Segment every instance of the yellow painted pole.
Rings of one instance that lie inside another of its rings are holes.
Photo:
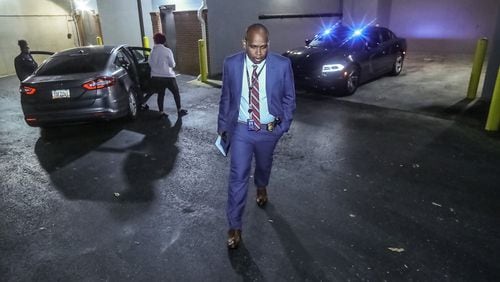
[[[498,131],[500,124],[500,67],[497,76],[495,86],[489,110],[487,121],[485,128],[485,130],[490,131]]]
[[[478,40],[475,53],[473,65],[468,88],[467,93],[467,99],[475,99],[479,83],[481,73],[487,49],[488,39],[484,37]]]
[[[96,39],[97,45],[103,45],[103,42],[101,37],[99,36],[97,36]]]
[[[149,39],[147,36],[144,36],[143,39],[143,47],[146,48],[150,48]],[[148,51],[144,51],[144,54],[145,56],[149,56],[150,52]]]
[[[202,82],[207,82],[208,73],[207,54],[206,45],[205,40],[199,38],[198,43],[199,56],[200,72],[200,77]]]

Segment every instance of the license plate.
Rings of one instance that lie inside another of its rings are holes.
[[[70,98],[70,90],[68,89],[65,89],[61,90],[52,90],[52,99]]]

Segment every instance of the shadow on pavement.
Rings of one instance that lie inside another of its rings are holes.
[[[242,277],[243,281],[263,281],[264,278],[258,266],[252,258],[248,250],[242,241],[236,250],[232,250],[228,249],[228,256],[230,260],[232,267],[237,274]]]
[[[265,212],[267,213],[268,217],[273,219],[273,226],[284,248],[287,252],[288,258],[300,279],[302,281],[328,281],[328,279],[320,266],[314,264],[315,259],[301,242],[299,238],[295,234],[289,223],[277,212],[272,203],[268,203],[265,207]],[[311,236],[310,240],[315,240],[314,236]]]
[[[496,169],[500,164],[500,151],[497,140],[485,138],[485,133],[464,129],[460,123],[449,122],[442,126],[433,128],[427,124],[436,121],[406,120],[399,125],[396,116],[379,120],[358,116],[351,119],[347,126],[359,132],[364,131],[372,138],[349,138],[350,146],[346,153],[346,165],[361,176],[350,183],[349,193],[341,193],[338,199],[351,212],[356,215],[351,224],[344,224],[339,231],[345,237],[338,240],[353,240],[355,247],[354,251],[366,258],[369,265],[378,270],[392,268],[391,273],[384,274],[379,280],[406,280],[412,278],[423,281],[430,280],[438,273],[448,280],[498,281],[499,268],[493,254],[487,249],[497,245],[498,225],[494,223],[500,212],[498,201],[500,194],[497,188],[500,178]],[[387,137],[375,134],[387,125],[392,123],[391,132],[385,131],[391,137],[392,143],[386,142]],[[387,252],[387,247],[395,245],[402,248],[405,252],[395,253]],[[358,148],[367,148],[368,143],[377,144],[376,149],[371,148],[368,153]],[[332,178],[328,183],[336,183],[338,179]],[[369,246],[379,246],[376,252]],[[366,156],[372,159],[367,163]]]
[[[175,145],[182,125],[182,119],[178,118],[172,128],[169,119],[164,122],[160,120],[157,128],[152,129],[141,127],[136,128],[135,132],[143,133],[145,137],[142,142],[132,147],[124,163],[124,172],[126,176],[128,184],[128,190],[120,196],[121,200],[134,201],[150,201],[153,197],[153,182],[169,174],[173,167],[179,151]]]
[[[172,169],[178,153],[178,149],[175,144],[183,121],[179,118],[173,127],[168,119],[160,119],[152,112],[145,112],[133,123],[119,121],[52,128],[42,133],[35,146],[35,152],[41,165],[49,174],[53,184],[67,199],[118,202],[150,202],[154,197],[154,182],[168,175]]]
[[[418,108],[417,111],[437,117],[445,119],[453,119],[465,124],[471,125],[475,127],[483,127],[487,117],[489,109],[489,102],[480,99],[474,100],[464,98],[454,104],[450,106],[438,105],[427,106]]]

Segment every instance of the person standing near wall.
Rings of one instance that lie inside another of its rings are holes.
[[[246,52],[241,52],[228,57],[224,60],[222,92],[219,106],[218,125],[218,134],[222,136],[228,135],[230,144],[230,169],[227,207],[226,211],[229,227],[227,244],[228,248],[233,249],[237,248],[241,240],[242,222],[243,211],[245,206],[252,159],[255,155],[255,170],[253,179],[256,186],[256,202],[259,207],[264,207],[268,200],[267,191],[272,165],[274,149],[282,135],[289,130],[295,108],[295,92],[293,74],[290,60],[276,53],[268,53],[269,39],[269,32],[263,24],[252,24],[247,29],[243,44]]]
[[[177,109],[178,116],[182,116],[187,114],[187,110],[181,109],[181,103],[179,89],[176,80],[176,75],[173,69],[176,64],[173,56],[173,52],[168,48],[164,46],[166,38],[162,33],[156,33],[153,38],[154,42],[154,45],[148,60],[149,65],[151,69],[151,79],[150,83],[151,87],[151,91],[146,95],[142,101],[142,103],[146,103],[149,98],[156,92],[158,96],[157,102],[160,116],[169,116],[163,111],[165,91],[168,88],[173,94]]]
[[[15,58],[14,62],[16,74],[21,82],[33,73],[37,69],[38,65],[30,53],[27,41],[25,40],[18,40],[18,44],[20,48],[21,53],[17,56]]]

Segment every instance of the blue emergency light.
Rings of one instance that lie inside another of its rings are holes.
[[[362,29],[356,29],[353,33],[353,37],[356,37],[362,35]]]

